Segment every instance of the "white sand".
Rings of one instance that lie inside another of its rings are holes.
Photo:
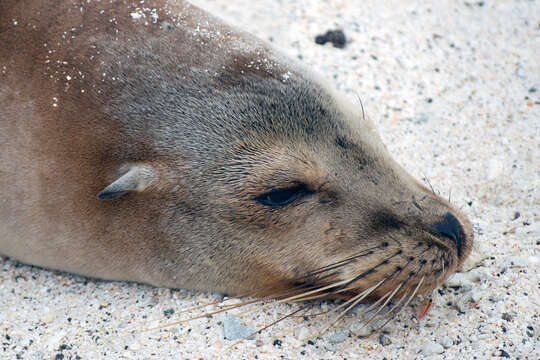
[[[265,39],[272,38],[274,44],[318,71],[354,100],[358,93],[370,118],[377,124],[392,154],[417,178],[428,177],[435,188],[469,215],[474,224],[479,251],[480,267],[449,280],[457,289],[446,287],[435,294],[433,308],[423,321],[416,320],[412,306],[390,325],[386,334],[365,339],[349,337],[348,328],[337,325],[336,332],[310,345],[301,339],[316,331],[300,318],[284,323],[229,350],[223,335],[224,314],[155,331],[139,332],[167,320],[163,311],[174,309],[169,321],[182,318],[181,309],[214,299],[213,295],[154,288],[136,284],[97,281],[22,265],[0,259],[0,358],[45,359],[73,358],[172,359],[254,358],[265,359],[486,359],[491,358],[540,359],[540,60],[540,6],[538,1],[493,1],[478,2],[349,0],[257,0],[198,1],[194,2]],[[264,307],[249,307],[241,321],[258,328],[297,308],[287,305]],[[315,35],[340,27],[352,42],[343,50],[314,44]],[[315,312],[333,305],[324,303],[313,306]]]

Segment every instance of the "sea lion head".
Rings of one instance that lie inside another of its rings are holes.
[[[461,265],[470,252],[473,234],[470,223],[449,203],[414,179],[390,157],[374,128],[363,116],[359,106],[354,106],[312,83],[292,84],[273,86],[263,95],[252,95],[246,122],[240,125],[240,135],[231,141],[212,167],[212,184],[208,184],[209,194],[216,193],[209,204],[218,220],[236,240],[238,258],[227,262],[251,263],[251,271],[242,273],[243,283],[259,289],[263,279],[305,286],[343,284],[338,288],[346,294],[362,292],[379,283],[369,297],[378,298],[399,287],[397,295],[402,295],[420,285],[418,292],[429,291],[442,282]],[[251,282],[245,277],[252,276]]]
[[[253,72],[230,78],[218,78],[190,71],[191,75],[169,74],[163,82],[153,75],[157,85],[129,103],[121,113],[152,114],[152,118],[169,119],[166,132],[162,124],[152,131],[161,139],[151,146],[165,154],[149,165],[154,167],[158,184],[145,195],[158,202],[163,214],[156,222],[156,231],[166,234],[167,242],[162,254],[172,265],[169,278],[182,278],[181,286],[236,294],[263,289],[330,287],[329,295],[346,297],[371,289],[367,298],[379,298],[392,291],[397,296],[430,291],[458,269],[470,252],[473,239],[472,228],[467,219],[448,202],[414,179],[392,159],[373,126],[364,116],[360,106],[354,106],[323,83],[302,74],[285,79]],[[195,78],[197,83],[186,84],[185,78]]]
[[[4,211],[11,227],[1,251],[27,262],[109,279],[133,280],[158,285],[240,294],[311,288],[333,297],[365,293],[365,297],[403,296],[431,290],[461,265],[471,250],[473,238],[470,222],[454,207],[414,179],[393,160],[363,112],[308,71],[250,35],[230,27],[185,2],[158,2],[144,6],[157,11],[144,20],[144,9],[121,2],[103,2],[80,7],[66,1],[44,8],[37,20],[26,3],[12,2],[2,7],[2,20],[11,27],[0,34],[6,44],[0,54],[7,66],[3,80],[9,95],[0,99],[10,115],[31,107],[9,130],[7,140],[29,133],[31,138],[24,147],[7,142],[13,170],[20,159],[30,159],[40,167],[19,166],[20,178],[5,183],[17,184],[2,193],[13,210]],[[11,25],[15,18],[38,28]],[[13,226],[32,221],[32,227]],[[18,210],[31,203],[31,211]]]

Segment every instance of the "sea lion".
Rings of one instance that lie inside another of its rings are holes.
[[[238,294],[253,293],[261,289],[310,291],[320,295],[372,299],[399,298],[433,290],[462,264],[472,248],[473,234],[469,221],[454,207],[414,179],[391,158],[373,126],[355,106],[317,76],[249,34],[233,28],[186,2],[159,0],[132,5],[120,0],[98,2],[3,0],[0,9],[0,252],[23,262],[99,278],[136,281],[161,286]]]

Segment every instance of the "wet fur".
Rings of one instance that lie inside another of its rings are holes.
[[[378,299],[400,286],[395,297],[431,290],[458,268],[470,251],[473,236],[470,224],[455,208],[408,175],[390,156],[358,106],[352,105],[319,78],[247,34],[231,28],[189,4],[160,1],[145,6],[158,9],[159,21],[131,18],[135,8],[120,1],[74,5],[70,2],[39,2],[7,0],[0,5],[0,73],[0,252],[24,262],[106,279],[132,280],[163,286],[236,293],[279,288],[317,288],[350,279],[334,296],[358,294],[385,279],[367,298]],[[136,165],[149,167],[155,176],[144,188],[105,202],[96,195]],[[307,184],[315,193],[281,209],[266,207],[253,200],[261,193],[300,182]],[[449,212],[462,224],[466,237],[460,256],[451,241],[437,233],[436,225]]]

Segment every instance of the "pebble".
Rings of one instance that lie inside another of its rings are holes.
[[[433,341],[432,341],[428,343],[422,348],[422,354],[426,356],[428,356],[436,354],[440,354],[444,352],[444,349],[442,345]]]
[[[471,300],[474,302],[479,302],[485,295],[485,291],[482,289],[473,289],[471,292]]]
[[[349,328],[352,334],[356,336],[365,337],[369,336],[372,333],[373,329],[371,325],[372,324],[365,326],[365,321],[361,320],[359,320],[352,323]]]
[[[315,42],[320,45],[324,45],[328,42],[332,43],[335,48],[344,48],[347,42],[346,36],[342,30],[328,30],[325,34],[317,35],[315,39]]]
[[[445,335],[437,341],[440,345],[441,345],[446,349],[450,348],[453,344],[453,341],[451,337],[447,335]]]
[[[446,281],[446,285],[450,287],[459,287],[472,288],[473,284],[472,280],[471,280],[469,275],[466,274],[468,273],[455,273]]]
[[[455,304],[459,311],[463,313],[467,312],[470,308],[469,307],[472,300],[472,296],[471,293],[466,293],[468,294],[463,295]]]
[[[226,315],[223,323],[225,339],[230,340],[238,340],[246,337],[255,332],[255,328],[251,326],[247,325],[242,325],[239,319],[232,315]],[[253,336],[249,338],[250,340]]]
[[[491,277],[491,273],[488,268],[484,267],[479,267],[471,270],[467,272],[457,273],[453,275],[447,280],[446,284],[451,287],[462,287],[469,291],[473,287],[475,283],[485,280]]]
[[[334,343],[332,344],[340,343],[346,340],[349,336],[349,331],[345,330],[339,330],[329,334],[324,338],[330,343]]]
[[[378,339],[379,343],[383,346],[386,346],[391,344],[392,342],[390,338],[386,335],[381,333],[380,335],[379,333]]]

